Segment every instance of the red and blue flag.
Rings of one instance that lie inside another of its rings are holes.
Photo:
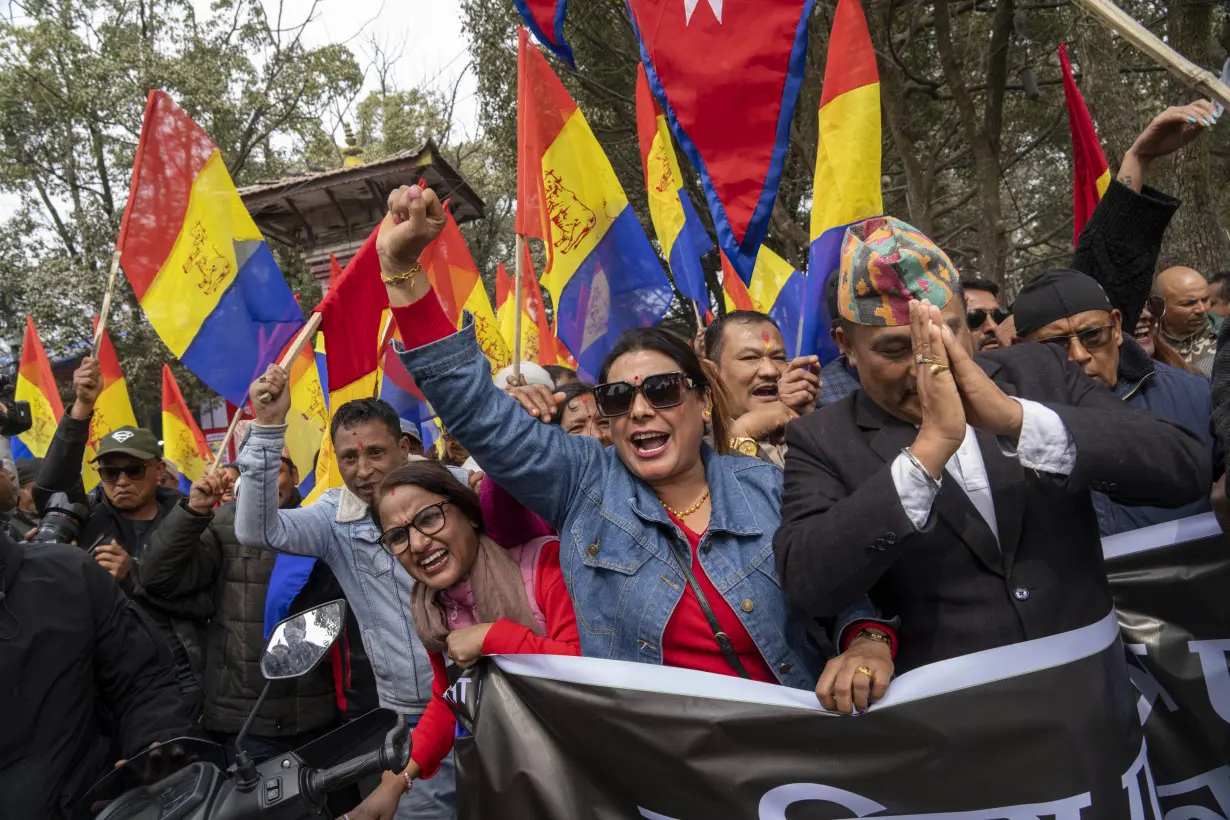
[[[808,39],[807,24],[815,0],[761,0],[757,2],[718,0],[627,0],[650,86],[666,113],[670,127],[702,179],[720,245],[745,283],[749,285],[777,194],[793,116],[804,72]]]
[[[571,47],[565,42],[563,30],[567,11],[568,0],[513,0],[526,25],[538,41],[560,59],[575,70],[575,62]]]

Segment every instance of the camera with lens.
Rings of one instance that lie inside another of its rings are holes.
[[[90,513],[86,504],[72,503],[65,493],[54,493],[50,498],[45,507],[40,525],[34,536],[29,539],[31,543],[52,543],[71,544],[78,538],[83,524]]]
[[[0,436],[15,436],[27,432],[33,425],[31,407],[28,401],[16,401],[12,392],[13,384],[11,377],[7,374],[0,373],[0,404],[4,405],[0,412]]]

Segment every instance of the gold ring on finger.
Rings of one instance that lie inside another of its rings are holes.
[[[866,666],[859,666],[855,671],[858,673],[864,674],[870,678],[874,679],[874,674],[870,668]]]
[[[937,362],[932,362],[930,365],[930,373],[934,376],[950,370],[949,365]]]
[[[920,354],[916,354],[914,358],[916,364],[922,364],[926,362],[927,358]]]

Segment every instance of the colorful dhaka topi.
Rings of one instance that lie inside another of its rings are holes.
[[[959,289],[959,275],[949,258],[930,238],[911,225],[893,217],[881,216],[865,220],[848,228],[842,245],[838,305],[842,317],[855,324],[875,326],[903,326],[909,324],[908,302],[917,299],[943,308]]]

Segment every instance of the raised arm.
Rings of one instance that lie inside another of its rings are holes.
[[[272,363],[264,376],[250,387],[252,397],[268,396],[270,401],[252,400],[257,422],[249,426],[249,435],[237,460],[242,478],[236,498],[235,533],[243,546],[323,559],[331,541],[330,511],[318,504],[294,510],[279,510],[278,483],[286,426],[285,421],[291,398],[286,371]]]
[[[150,538],[143,559],[137,568],[138,582],[143,592],[160,600],[172,599],[213,587],[222,564],[222,552],[220,543],[211,528],[215,507],[230,486],[229,476],[225,471],[217,470],[206,474],[192,485],[188,497],[178,502]]]
[[[537,421],[492,382],[489,363],[477,341],[473,317],[467,313],[462,331],[454,332],[417,260],[443,227],[445,218],[442,206],[433,191],[404,186],[389,196],[390,211],[380,229],[377,248],[392,310],[406,347],[399,356],[446,428],[467,449],[491,479],[500,484],[528,508],[559,528],[589,466],[602,457],[602,449],[596,441],[568,435],[560,428]]]
[[[87,503],[82,477],[81,467],[85,455],[95,403],[102,389],[102,378],[97,360],[86,356],[72,376],[75,398],[74,404],[61,420],[36,479],[34,491],[34,500],[41,514],[52,493],[65,492],[74,503]]]
[[[1123,313],[1123,326],[1130,331],[1136,324],[1151,289],[1164,234],[1171,219],[1179,206],[1179,200],[1143,185],[1152,163],[1191,142],[1216,120],[1212,104],[1202,100],[1188,105],[1168,108],[1154,119],[1137,138],[1122,160],[1119,170],[1081,233],[1074,259],[1074,267],[1094,278],[1103,286],[1113,306]]]

